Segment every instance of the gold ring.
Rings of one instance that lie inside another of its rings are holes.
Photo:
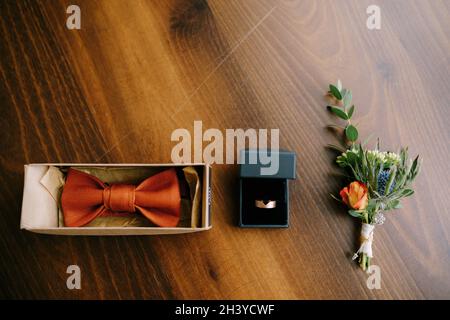
[[[255,200],[255,206],[259,208],[266,209],[271,209],[276,208],[276,201],[274,200]]]

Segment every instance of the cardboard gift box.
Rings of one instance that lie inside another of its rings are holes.
[[[76,164],[54,163],[46,163],[42,164],[29,164],[24,166],[24,186],[20,228],[33,232],[58,235],[91,235],[95,236],[112,235],[140,235],[175,234],[203,231],[211,228],[210,208],[211,200],[211,194],[210,190],[211,180],[210,166],[206,164]],[[66,227],[61,224],[61,207],[49,187],[45,185],[50,168],[57,168],[62,171],[72,168],[81,168],[94,170],[105,169],[103,170],[125,169],[147,171],[168,169],[173,167],[180,170],[189,167],[193,167],[197,173],[199,189],[194,192],[198,197],[198,206],[192,206],[192,216],[198,217],[198,222],[175,227],[141,226],[98,226]]]
[[[278,170],[275,174],[269,175],[262,174],[262,168],[267,167],[259,158],[258,150],[241,150],[240,156],[241,160],[240,169],[240,214],[239,223],[240,227],[289,227],[289,180],[296,178],[296,157],[294,152],[279,150],[275,150],[269,151],[272,157],[278,157]],[[269,200],[276,201],[276,207],[267,209],[265,208],[260,208],[255,205],[255,200]],[[256,159],[256,163],[251,163],[251,158]]]

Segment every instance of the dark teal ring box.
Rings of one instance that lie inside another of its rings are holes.
[[[246,149],[240,151],[239,165],[240,183],[240,210],[239,227],[248,227],[281,228],[289,226],[289,180],[296,179],[296,153],[284,150],[274,150],[262,151],[261,157],[257,149]],[[260,208],[255,205],[255,200],[271,201],[276,201],[276,207],[270,209]],[[273,160],[271,162],[267,159],[277,159],[274,157],[278,157],[278,170],[274,170],[275,166]],[[264,173],[263,168],[269,168],[271,165],[273,173],[270,174]]]

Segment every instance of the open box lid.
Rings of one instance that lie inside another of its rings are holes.
[[[239,160],[240,166],[240,178],[260,178],[291,179],[296,179],[296,156],[295,152],[284,150],[262,150],[258,153],[258,149],[245,149],[240,151],[240,156]]]

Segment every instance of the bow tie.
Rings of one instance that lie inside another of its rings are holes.
[[[178,224],[180,217],[180,193],[178,180],[175,169],[168,169],[146,179],[138,185],[120,184],[114,184],[108,185],[92,175],[70,168],[68,172],[66,182],[62,192],[61,203],[64,216],[64,222],[67,227],[79,227],[87,224],[99,216],[109,215],[121,212],[133,212],[138,211],[155,224],[161,227],[174,227]]]

